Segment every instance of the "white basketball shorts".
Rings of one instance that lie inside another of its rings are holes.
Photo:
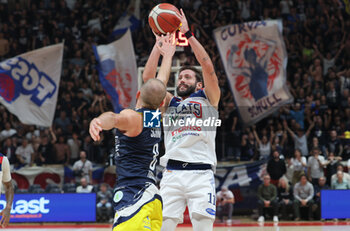
[[[188,206],[190,218],[192,219],[193,214],[196,213],[215,220],[216,204],[216,195],[214,174],[212,170],[170,170],[164,169],[163,173],[163,177],[160,183],[160,194],[163,200],[163,218],[169,218],[178,219],[181,224],[183,221],[183,214],[187,206]]]

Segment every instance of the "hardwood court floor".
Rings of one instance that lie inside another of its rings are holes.
[[[235,224],[229,227],[225,226],[220,226],[216,225],[213,231],[350,231],[350,222],[336,222],[338,223],[330,222],[285,222],[277,224],[270,223],[260,224],[254,222],[250,223]],[[106,224],[64,224],[54,225],[56,224],[28,225],[12,224],[5,230],[22,231],[87,231],[111,231],[111,226]],[[191,226],[187,225],[181,225],[175,231],[189,231],[193,230]]]

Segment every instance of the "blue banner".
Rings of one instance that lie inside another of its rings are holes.
[[[252,209],[256,208],[257,198],[257,189],[260,184],[262,184],[263,175],[267,173],[266,170],[267,163],[266,160],[262,160],[245,164],[241,164],[228,166],[218,166],[215,175],[217,190],[218,192],[222,186],[227,186],[233,193],[235,197],[235,209]]]
[[[350,190],[321,190],[321,217],[324,219],[332,219],[336,218],[339,219],[343,219],[350,218]]]
[[[75,194],[66,193],[64,194],[15,194],[13,204],[11,211],[11,223],[18,222],[92,222],[96,221],[96,193],[73,193]],[[0,201],[0,210],[3,210],[6,205],[6,201],[4,195],[2,195]]]

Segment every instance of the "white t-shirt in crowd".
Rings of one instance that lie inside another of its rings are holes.
[[[31,144],[28,144],[26,147],[20,146],[16,149],[16,155],[20,155],[25,161],[25,164],[29,164],[31,161],[31,156],[33,152],[34,154],[34,151]]]
[[[310,156],[308,160],[308,167],[312,168],[311,169],[311,177],[314,178],[319,178],[324,176],[323,166],[322,168],[319,163],[315,157],[314,156]],[[318,155],[318,160],[323,164],[325,164],[325,160],[323,156],[322,155]]]
[[[303,164],[302,164],[303,162],[305,166],[307,163],[307,161],[305,157],[303,155],[301,158],[301,161],[298,160],[294,158],[291,159],[293,167],[293,170],[296,171],[300,171],[304,170]]]

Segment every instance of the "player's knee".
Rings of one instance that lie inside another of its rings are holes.
[[[161,231],[175,231],[176,227],[179,222],[179,219],[166,217],[163,217],[162,228],[161,226]]]
[[[214,219],[208,217],[197,213],[193,213],[192,216],[192,220],[193,230],[196,231],[212,231],[213,229],[213,227]]]

